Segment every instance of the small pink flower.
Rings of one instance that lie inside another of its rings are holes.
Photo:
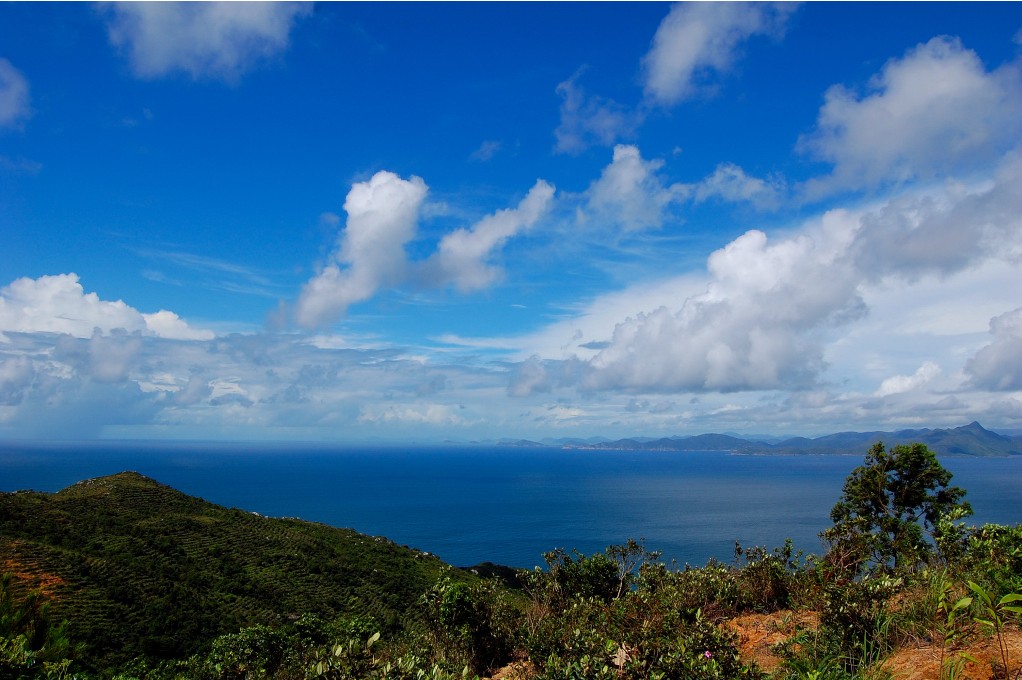
[[[712,654],[709,650],[706,650],[703,655],[706,659],[711,659],[713,655]]]

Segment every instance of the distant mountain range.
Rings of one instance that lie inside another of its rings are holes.
[[[523,440],[501,442],[506,446],[558,446],[564,448],[602,450],[691,451],[726,451],[747,454],[865,454],[872,445],[879,441],[889,446],[919,442],[924,444],[939,455],[999,456],[1022,455],[1022,436],[1008,436],[989,431],[975,421],[968,425],[949,429],[932,429],[902,430],[894,432],[843,432],[814,438],[796,437],[780,440],[751,439],[725,434],[705,434],[683,437],[654,438],[642,437],[615,440],[581,439],[546,440],[542,442]]]

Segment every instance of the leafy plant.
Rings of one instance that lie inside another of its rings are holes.
[[[948,650],[961,642],[967,634],[966,615],[973,599],[967,596],[955,599],[953,584],[941,573],[935,580],[935,588],[937,596],[936,621],[936,636],[940,643],[940,680],[954,680],[959,677],[967,661],[976,661],[965,652],[959,652],[952,657],[948,656]]]
[[[789,606],[791,597],[797,590],[800,570],[800,563],[803,553],[794,549],[792,541],[788,538],[783,546],[770,551],[762,547],[743,548],[737,541],[735,547],[736,579],[740,592],[740,607],[761,611],[772,611],[782,607]]]
[[[967,549],[962,558],[962,568],[974,574],[973,580],[986,584],[998,592],[1022,592],[1022,525],[1008,526],[993,524],[988,524],[975,528],[969,532]]]
[[[617,566],[618,574],[618,587],[616,597],[620,598],[634,583],[637,573],[645,564],[657,562],[662,554],[657,551],[648,551],[645,546],[643,538],[638,541],[629,538],[624,545],[613,545],[606,548],[605,553]]]
[[[469,585],[452,579],[448,571],[419,600],[425,611],[424,619],[434,648],[438,652],[437,657],[449,662],[463,664],[477,672],[483,672],[497,667],[510,659],[513,647],[518,638],[516,631],[521,625],[521,613],[509,594],[493,579]]]
[[[973,581],[968,581],[969,588],[975,593],[981,612],[979,616],[974,617],[976,622],[988,627],[994,632],[1001,658],[1002,677],[1007,680],[1012,677],[1009,666],[1008,649],[1003,633],[1007,615],[1012,614],[1022,614],[1022,606],[1010,604],[1022,600],[1022,594],[1010,593],[998,598],[992,593]],[[1022,667],[1016,672],[1015,677],[1022,675]]]

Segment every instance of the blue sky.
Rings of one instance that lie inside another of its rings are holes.
[[[1017,3],[743,4],[580,3],[444,4],[3,4],[0,17],[0,438],[110,438],[413,441],[692,434],[715,431],[812,435],[831,431],[955,426],[978,420],[990,428],[1022,429],[1022,6]]]

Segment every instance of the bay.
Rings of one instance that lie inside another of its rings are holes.
[[[0,443],[0,491],[27,489],[51,492],[85,479],[131,469],[207,501],[275,517],[288,516],[353,529],[436,554],[449,563],[465,567],[486,561],[526,568],[542,564],[542,553],[557,547],[591,553],[631,538],[644,538],[648,548],[663,551],[665,560],[702,566],[711,558],[730,562],[736,540],[743,545],[781,546],[787,537],[806,552],[822,552],[818,534],[829,525],[829,511],[840,495],[843,480],[862,460],[862,456],[734,455],[722,452],[651,452],[482,447],[349,448],[261,444],[106,442],[86,444]],[[953,483],[966,489],[976,513],[969,523],[1022,523],[1018,491],[1022,477],[1022,457],[1000,458],[942,457],[940,462],[955,474]]]

